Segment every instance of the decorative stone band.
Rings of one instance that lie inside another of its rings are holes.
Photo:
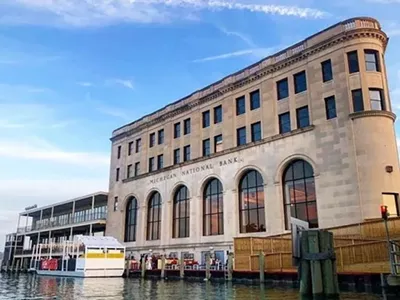
[[[366,111],[356,112],[349,115],[350,118],[354,120],[354,119],[368,117],[385,117],[389,118],[394,122],[396,119],[396,115],[392,112],[388,111],[376,110],[369,110],[371,111]]]
[[[314,35],[299,43],[248,67],[188,96],[137,120],[113,131],[113,135],[110,141],[114,142],[139,132],[146,128],[171,118],[204,103],[217,99],[225,94],[247,85],[272,73],[290,66],[328,48],[352,39],[363,37],[377,38],[383,43],[383,47],[386,48],[388,39],[385,33],[381,31],[379,23],[375,20],[370,18],[358,18],[345,21],[332,26]]]

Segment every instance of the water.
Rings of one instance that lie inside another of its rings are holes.
[[[0,273],[0,299],[80,299],[88,299],[93,300],[97,299],[106,300],[110,299],[117,300],[127,299],[138,300],[203,300],[207,299],[252,300],[276,299],[283,300],[300,299],[296,290],[285,288],[262,288],[257,285],[251,286],[245,285],[203,282],[169,281],[154,281],[137,279],[109,278],[88,278],[84,279],[76,278],[61,278],[49,277],[25,274],[10,274]],[[345,293],[340,296],[342,300],[360,299],[369,300],[386,299],[379,295],[373,295]]]

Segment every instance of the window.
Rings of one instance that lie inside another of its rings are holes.
[[[217,235],[221,235],[224,233],[223,218],[223,188],[221,183],[218,179],[214,178],[209,180],[205,187],[203,194],[203,235],[206,236]]]
[[[137,201],[135,197],[132,197],[128,199],[127,203],[125,219],[125,235],[124,242],[132,242],[136,241],[136,234],[137,218],[137,214],[138,208]]]
[[[164,143],[164,129],[162,129],[158,131],[158,144],[160,145]]]
[[[364,53],[365,53],[366,71],[371,71],[380,72],[379,57],[379,52],[375,50],[365,50]]]
[[[219,152],[223,150],[222,143],[223,145],[223,139],[222,134],[215,136],[214,139],[214,151],[215,153]]]
[[[336,118],[337,114],[336,111],[335,96],[332,96],[325,98],[325,104],[326,114],[326,118],[329,119]]]
[[[385,107],[383,99],[383,94],[382,90],[378,89],[369,89],[369,93],[371,106],[371,110],[385,110]]]
[[[157,168],[158,170],[163,168],[163,154],[159,155],[157,157]]]
[[[254,170],[250,170],[244,175],[240,181],[239,186],[239,207],[240,229],[240,233],[261,232],[266,232],[265,221],[264,189],[264,185],[262,177],[260,173]]]
[[[149,172],[151,172],[155,170],[154,159],[154,157],[150,157],[152,158],[149,158]]]
[[[244,145],[246,144],[246,127],[242,127],[237,129],[237,146]]]
[[[136,162],[135,165],[135,171],[134,176],[136,176],[140,175],[140,162]]]
[[[222,113],[223,113],[222,110],[222,106],[220,105],[214,108],[214,124],[221,123],[223,118]]]
[[[133,142],[129,142],[128,147],[128,155],[129,157],[132,153],[133,147]]]
[[[131,178],[132,176],[132,172],[133,170],[132,169],[133,165],[131,164],[127,166],[127,178]]]
[[[175,149],[174,152],[174,164],[179,164],[180,162],[180,149]]]
[[[349,73],[354,73],[359,72],[359,67],[358,56],[357,51],[353,51],[348,53],[347,53],[349,69]]]
[[[115,197],[114,198],[113,210],[116,211],[118,210],[118,197],[117,196]]]
[[[257,122],[252,124],[251,125],[251,141],[253,142],[260,141],[262,139],[261,122]]]
[[[284,99],[288,97],[289,97],[288,79],[286,78],[277,82],[277,94],[278,100]]]
[[[281,134],[286,133],[291,131],[290,113],[288,112],[279,115],[279,133]]]
[[[148,202],[147,221],[147,240],[156,240],[160,239],[161,233],[161,209],[162,211],[161,202],[161,197],[159,193],[158,192],[154,192]]]
[[[297,124],[297,128],[303,128],[309,126],[310,126],[310,122],[309,115],[308,106],[304,106],[304,107],[299,108],[296,110]]]
[[[120,168],[116,168],[116,181],[119,181],[120,172]]]
[[[191,119],[189,118],[187,119],[185,119],[184,122],[184,135],[190,134],[191,130]]]
[[[155,133],[151,133],[149,137],[149,146],[150,148],[154,146],[155,142]]]
[[[260,95],[259,90],[257,90],[250,93],[250,109],[253,110],[258,109],[260,106]]]
[[[325,82],[329,81],[333,79],[333,75],[332,70],[331,60],[330,59],[321,63],[322,71],[323,82]]]
[[[136,153],[140,152],[141,148],[141,139],[140,138],[136,140],[136,150],[135,148]]]
[[[236,115],[240,115],[245,113],[245,96],[242,96],[236,99]]]
[[[387,209],[389,213],[389,218],[396,217],[400,216],[399,206],[398,199],[398,194],[384,193],[383,192],[382,199],[382,205],[388,206],[387,207]]]
[[[180,136],[180,123],[175,123],[174,126],[174,138],[179,138]]]
[[[117,158],[120,159],[121,155],[121,146],[118,146],[117,151]]]
[[[190,203],[188,189],[184,186],[179,187],[174,196],[173,209],[173,238],[182,238],[189,237],[190,233]]]
[[[203,141],[203,146],[202,144],[203,152],[203,156],[207,156],[211,154],[211,150],[210,147],[211,147],[210,143],[210,139],[206,139],[204,140]]]
[[[306,72],[304,71],[301,72],[294,75],[294,76],[295,94],[300,93],[307,90]]]
[[[190,145],[186,145],[188,146],[185,146],[183,150],[184,150],[184,161],[186,161],[190,160]]]
[[[352,92],[353,108],[354,112],[356,112],[363,111],[364,109],[363,98],[362,94],[362,90],[360,89],[356,90],[353,90]]]
[[[209,111],[204,111],[202,114],[202,127],[205,128],[209,127],[210,125],[210,111],[208,110]]]
[[[283,181],[284,198],[286,229],[290,230],[290,216],[304,221],[309,222],[310,228],[317,228],[318,226],[317,206],[316,199],[314,173],[312,166],[307,162],[303,160],[294,160],[286,168],[283,174],[282,183]]]

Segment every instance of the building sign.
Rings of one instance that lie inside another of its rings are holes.
[[[218,161],[217,162],[216,164],[209,164],[211,163],[201,165],[201,166],[194,167],[182,170],[180,175],[183,176],[191,175],[204,171],[209,170],[213,170],[214,166],[223,167],[232,164],[236,163],[243,162],[243,159],[238,157],[233,157],[235,158],[231,158]],[[150,180],[150,184],[154,184],[171,179],[175,178],[177,177],[177,173],[172,173],[165,175],[154,178]]]

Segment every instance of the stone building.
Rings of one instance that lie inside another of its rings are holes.
[[[334,25],[288,48],[138,120],[113,131],[108,214],[106,233],[126,243],[127,249],[135,255],[152,251],[161,253],[182,252],[194,253],[197,259],[212,247],[222,259],[224,251],[232,249],[233,237],[255,235],[265,236],[288,232],[290,215],[309,222],[312,227],[326,228],[361,222],[380,217],[380,204],[387,204],[392,215],[399,215],[398,198],[400,188],[399,165],[394,126],[395,116],[391,107],[384,56],[388,39],[376,20],[369,18],[354,18]]]

